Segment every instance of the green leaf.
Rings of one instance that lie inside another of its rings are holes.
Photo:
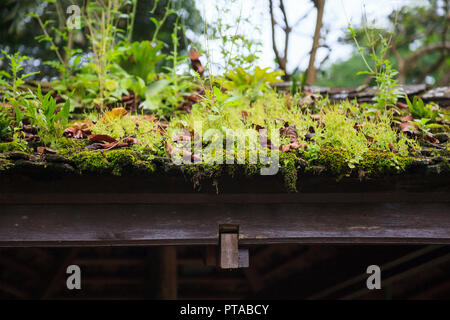
[[[158,94],[166,88],[170,83],[170,81],[165,79],[161,80],[159,80],[154,82],[147,87],[146,94],[145,92],[146,97],[152,97]]]

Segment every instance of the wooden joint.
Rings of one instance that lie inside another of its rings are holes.
[[[249,265],[249,254],[248,249],[239,249],[239,225],[220,225],[219,228],[220,266],[223,269],[230,269],[247,268]]]

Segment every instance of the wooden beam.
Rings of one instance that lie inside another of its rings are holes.
[[[24,290],[18,288],[14,286],[1,281],[0,284],[0,291],[8,294],[16,298],[23,299],[28,299],[30,298],[29,293]]]
[[[0,210],[0,247],[46,247],[160,245],[217,245],[219,237],[219,226],[225,223],[239,225],[239,244],[244,245],[285,243],[303,244],[450,244],[450,203],[446,202],[439,203],[376,203],[264,204],[208,204],[114,205],[1,205]]]
[[[444,280],[444,282],[435,285],[430,288],[423,291],[415,295],[410,298],[412,300],[434,299],[435,297],[442,296],[443,293],[450,292],[450,281],[448,280]]]
[[[0,193],[0,204],[8,205],[19,204],[25,205],[54,204],[142,204],[231,204],[235,203],[245,204],[249,203],[256,204],[260,203],[271,204],[300,203],[379,203],[386,202],[397,203],[401,202],[418,203],[450,202],[449,192],[398,192],[371,192],[367,193],[359,192],[351,192],[343,193],[339,192],[321,193],[285,193],[281,194],[277,193],[261,193],[231,194],[173,193],[94,193],[72,193],[68,194],[54,193]]]
[[[176,248],[172,246],[165,247],[161,247],[156,250],[159,252],[158,262],[159,260],[159,274],[153,276],[157,276],[159,281],[158,288],[157,298],[164,300],[173,300],[177,299],[178,294],[177,271],[177,263]]]
[[[386,263],[380,267],[383,273],[388,272],[393,269],[404,264],[427,255],[437,252],[444,248],[441,246],[427,246],[427,247],[417,250],[405,255]],[[359,283],[364,283],[368,276],[366,273],[362,273],[345,281],[339,283],[313,295],[306,299],[311,300],[323,299],[333,297],[340,292]],[[383,280],[383,284],[388,284],[384,278]],[[360,292],[367,292],[367,290],[363,290]]]
[[[142,259],[132,258],[123,259],[111,258],[76,258],[72,263],[81,266],[117,266],[126,266],[124,267],[137,266],[144,265],[145,263],[146,262]]]
[[[217,253],[218,247],[216,246],[206,246],[205,249],[205,265],[208,266],[216,267],[218,265],[217,261],[218,261],[217,257]]]
[[[238,233],[224,233],[220,235],[220,267],[223,269],[235,269],[239,268],[239,261],[238,238]]]
[[[382,285],[386,287],[394,283],[399,280],[403,279],[407,277],[413,276],[429,268],[431,268],[446,262],[450,261],[450,253],[418,265],[417,267],[410,268],[403,272],[394,275],[386,279],[382,279]],[[341,298],[344,300],[349,300],[356,299],[364,295],[368,294],[367,288],[365,288],[349,294]]]
[[[41,299],[49,299],[59,287],[64,289],[66,285],[66,281],[63,277],[66,273],[67,268],[78,254],[80,249],[75,248],[74,249],[70,249],[66,256],[62,260],[60,264],[57,267],[53,276],[50,280],[49,284],[46,288],[42,295]]]

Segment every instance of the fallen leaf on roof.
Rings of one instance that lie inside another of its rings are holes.
[[[402,132],[408,132],[412,134],[418,134],[418,129],[419,129],[418,125],[412,122],[404,122],[399,125],[399,130]]]
[[[303,148],[304,148],[308,145],[299,142],[295,142],[290,144],[281,146],[280,149],[283,152],[287,152],[300,149]]]
[[[104,142],[113,143],[117,142],[117,140],[107,135],[96,134],[88,136],[88,139],[91,141],[100,142]]]
[[[404,103],[400,102],[397,102],[397,107],[401,109],[408,109],[408,105]]]
[[[402,121],[400,122],[406,123],[412,121],[413,121],[413,116],[410,114],[400,119]]]
[[[285,127],[280,129],[280,134],[284,136],[289,138],[291,143],[297,142],[298,136],[297,129],[295,125],[288,125],[290,126],[285,126]]]
[[[57,152],[57,151],[47,147],[37,147],[37,152],[41,154],[56,154]]]
[[[439,144],[440,142],[439,140],[432,135],[428,134],[426,137],[428,141],[432,143],[433,144]]]
[[[298,103],[301,105],[311,105],[318,99],[320,99],[320,96],[316,94],[309,94],[302,98],[302,100]]]
[[[128,112],[125,108],[121,107],[117,108],[115,108],[110,111],[105,112],[103,119],[112,118],[121,118],[127,114]]]
[[[65,128],[63,135],[68,138],[79,139],[83,139],[88,137],[91,133],[91,128],[92,122],[84,122],[82,123],[76,123],[72,125],[73,126],[66,129]]]

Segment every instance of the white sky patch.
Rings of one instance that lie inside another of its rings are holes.
[[[388,22],[387,17],[391,12],[403,5],[410,4],[419,5],[425,3],[421,0],[327,0],[325,10],[324,25],[329,31],[327,39],[327,43],[332,49],[327,63],[331,63],[341,59],[347,59],[351,54],[352,50],[351,46],[340,44],[337,40],[345,34],[349,22],[354,26],[358,26],[365,11],[368,19],[384,27]],[[262,44],[262,50],[259,66],[275,68],[275,57],[272,47],[272,39],[269,9],[269,0],[238,0],[232,8],[232,13],[226,17],[226,22],[232,25],[240,13],[251,18],[251,26],[241,26],[242,32],[248,37],[260,40]],[[293,71],[297,66],[303,71],[307,66],[312,43],[312,36],[314,32],[316,17],[316,13],[314,9],[309,16],[299,24],[291,34],[290,45],[288,55],[288,70]],[[228,0],[197,0],[196,5],[207,22],[213,24],[219,15],[225,18],[224,12],[216,10],[216,6],[230,5]],[[285,0],[285,5],[289,22],[292,25],[310,9],[313,3],[309,0]],[[211,41],[206,42],[204,36],[199,39],[205,49],[209,48],[210,57],[212,61],[220,59],[215,43]],[[284,52],[284,33],[278,28],[276,34],[280,50]],[[321,62],[327,54],[327,50],[322,48],[318,52],[316,61]],[[278,22],[283,25],[282,13],[277,10],[276,17]],[[276,9],[278,1],[274,0]],[[259,31],[254,27],[259,26]]]

